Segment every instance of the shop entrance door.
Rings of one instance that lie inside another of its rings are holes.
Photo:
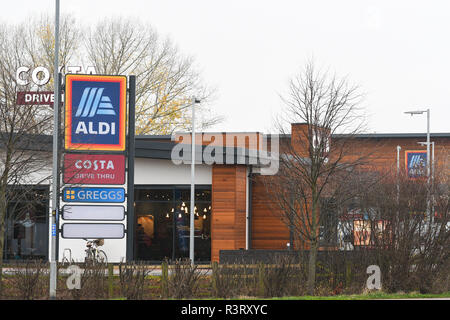
[[[151,263],[159,263],[165,259],[172,260],[189,257],[190,213],[190,191],[189,186],[136,186],[135,211],[137,222],[136,238],[137,259],[147,261]],[[211,219],[211,186],[199,186],[196,190],[196,203],[194,213],[194,222],[195,260],[199,262],[209,262],[211,255],[210,223]]]

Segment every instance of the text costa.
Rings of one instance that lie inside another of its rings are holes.
[[[93,160],[95,161],[87,160],[76,160],[74,166],[78,169],[91,169],[91,168],[95,171],[99,169],[104,170],[114,170],[114,162],[111,160]]]

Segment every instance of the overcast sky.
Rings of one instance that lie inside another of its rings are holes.
[[[224,115],[227,120],[208,131],[271,131],[271,122],[282,106],[279,95],[286,91],[289,78],[296,74],[312,56],[317,65],[347,77],[354,83],[360,85],[366,96],[363,104],[369,115],[369,132],[426,132],[426,115],[408,116],[403,111],[431,108],[431,132],[450,132],[450,1],[423,1],[401,0],[396,1],[344,0],[311,1],[265,0],[161,0],[157,1],[125,0],[61,0],[61,13],[73,13],[83,24],[91,24],[106,16],[131,16],[150,23],[160,34],[170,36],[182,53],[194,56],[206,83],[217,88],[218,94],[213,106],[216,113]],[[7,22],[18,22],[33,14],[45,12],[54,14],[54,0],[2,0],[0,19]]]

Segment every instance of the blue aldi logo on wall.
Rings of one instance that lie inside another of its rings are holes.
[[[426,177],[427,173],[427,151],[405,151],[405,156],[407,173],[409,178],[415,178]]]
[[[119,151],[125,150],[126,110],[126,77],[122,76],[111,76],[83,75],[75,74],[66,76],[65,110],[66,114],[65,119],[65,147],[69,150],[96,150]]]

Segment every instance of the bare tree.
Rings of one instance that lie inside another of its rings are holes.
[[[26,48],[29,43],[29,38],[24,28],[1,25],[0,30],[0,142],[1,148],[0,157],[0,280],[1,286],[1,270],[3,262],[3,256],[5,225],[5,220],[10,203],[19,199],[31,191],[29,186],[44,183],[49,175],[47,168],[49,159],[46,147],[47,141],[43,141],[41,134],[47,131],[51,122],[47,112],[38,106],[26,105],[18,105],[16,101],[17,91],[30,90],[29,86],[19,86],[16,81],[16,70],[21,66],[27,66],[33,64],[26,52]],[[16,188],[19,184],[22,188]]]
[[[284,140],[280,146],[280,168],[278,174],[264,179],[268,194],[274,204],[274,209],[295,235],[303,248],[309,249],[308,273],[307,287],[310,294],[314,294],[317,253],[320,243],[320,228],[328,217],[325,212],[336,212],[342,202],[354,195],[354,191],[347,188],[346,183],[360,168],[367,156],[366,150],[356,150],[351,143],[357,133],[362,130],[364,123],[358,104],[361,98],[357,86],[351,86],[346,79],[341,80],[316,70],[313,63],[309,63],[301,74],[291,80],[288,95],[282,98],[286,107],[277,125],[281,133],[286,133],[286,124],[294,124],[290,141]],[[332,140],[330,136],[344,132],[339,139]]]
[[[137,134],[160,133],[170,133],[174,130],[189,127],[187,101],[193,95],[204,100],[204,110],[199,112],[200,117],[205,116],[202,126],[209,126],[220,119],[207,116],[207,102],[212,97],[211,92],[202,82],[200,75],[196,72],[193,59],[182,56],[174,45],[168,40],[161,41],[156,31],[147,26],[132,22],[128,19],[104,20],[91,30],[80,28],[72,15],[64,15],[60,21],[60,46],[59,57],[61,72],[65,73],[66,67],[79,64],[85,61],[94,65],[96,73],[136,75],[138,80],[137,97]],[[53,75],[54,47],[54,21],[45,15],[40,17],[30,17],[27,22],[15,25],[0,24],[0,142],[1,148],[0,183],[0,284],[4,244],[5,222],[8,206],[22,198],[18,191],[25,195],[31,190],[33,185],[44,183],[49,184],[50,171],[49,164],[51,156],[47,148],[51,141],[43,136],[53,131],[52,106],[20,105],[16,103],[17,93],[21,91],[53,91],[55,78],[43,85],[37,85],[30,80],[26,86],[16,78],[18,67],[27,67],[30,71],[39,66],[45,67]],[[60,119],[64,119],[61,113]]]
[[[356,201],[356,205],[363,212],[368,213],[364,220],[354,221],[358,223],[354,241],[355,246],[368,251],[380,266],[383,277],[384,288],[388,291],[414,291],[418,290],[424,293],[428,293],[436,287],[436,281],[441,281],[440,287],[447,285],[443,290],[448,290],[448,270],[450,259],[448,248],[450,247],[450,208],[449,204],[450,188],[448,178],[443,167],[438,167],[434,178],[435,186],[429,186],[426,177],[412,179],[404,172],[387,172],[380,181],[360,194]],[[433,195],[432,208],[432,216],[428,214],[427,204],[430,193]]]
[[[187,116],[190,112],[189,104],[191,97],[195,96],[203,101],[202,105],[207,106],[213,92],[202,83],[200,75],[195,69],[193,58],[182,56],[169,39],[161,39],[156,31],[149,25],[126,19],[105,19],[90,30],[85,42],[88,62],[94,65],[98,74],[133,74],[137,76],[136,100],[136,128],[137,134],[164,133],[169,134],[178,129],[187,129],[190,125],[190,121]],[[222,118],[213,116],[206,116],[209,110],[205,107],[201,112],[205,116],[201,126],[207,127],[217,123]]]

